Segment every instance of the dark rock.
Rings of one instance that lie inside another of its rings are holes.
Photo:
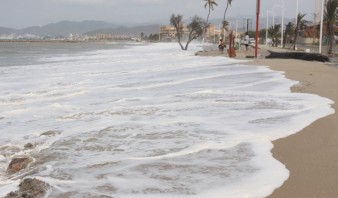
[[[329,62],[331,62],[330,61],[329,57],[321,54],[315,53],[296,52],[277,52],[269,51],[270,55],[266,56],[267,59],[277,58],[282,59],[297,59],[309,61],[310,61]]]
[[[24,148],[27,149],[33,149],[33,147],[34,147],[32,143],[28,143],[24,145]]]
[[[22,157],[20,158],[14,158],[10,163],[7,169],[8,172],[11,173],[15,173],[21,170],[26,168],[29,163],[31,162],[30,158],[26,157]]]
[[[14,197],[19,195],[18,194],[17,192],[16,192],[10,192],[9,195]]]
[[[40,198],[44,197],[47,192],[47,191],[50,186],[46,183],[37,179],[33,179],[27,178],[29,179],[25,179],[20,183],[19,188],[19,190],[14,192],[11,192],[4,197],[7,198],[19,198],[23,197],[28,198]]]

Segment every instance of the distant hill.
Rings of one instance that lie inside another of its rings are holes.
[[[0,34],[8,34],[17,33],[17,30],[9,28],[1,27],[0,28]]]
[[[93,35],[101,33],[102,34],[124,35],[128,35],[130,34],[139,36],[138,35],[142,34],[140,33],[144,33],[144,35],[154,34],[155,33],[159,33],[160,25],[143,25],[145,26],[127,27],[123,27],[123,26],[116,28],[108,28],[100,29],[92,31],[85,33],[87,35]]]
[[[116,28],[117,26],[111,23],[109,23],[101,21],[94,21],[88,20],[86,21],[77,22],[71,21],[63,21],[55,23],[48,24],[43,26],[34,26],[18,30],[8,28],[4,28],[0,27],[0,34],[9,34],[13,33],[20,34],[33,34],[41,36],[52,36],[67,35],[71,33],[76,34],[81,34],[98,29],[109,28]]]

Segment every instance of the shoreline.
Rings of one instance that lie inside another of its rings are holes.
[[[338,104],[338,66],[330,66],[324,63],[290,59],[267,59],[261,58],[257,61],[252,59],[246,59],[244,55],[253,53],[253,50],[249,50],[248,54],[242,51],[238,52],[236,59],[245,60],[254,60],[243,64],[249,65],[258,65],[267,66],[273,70],[284,72],[285,77],[292,80],[298,81],[300,85],[293,86],[290,91],[294,92],[315,94],[333,100],[334,104],[332,106],[336,113],[317,120],[302,130],[290,136],[273,141],[274,148],[272,150],[273,157],[285,165],[290,172],[290,176],[280,188],[275,189],[273,193],[267,197],[272,198],[330,198],[338,196],[338,187],[337,189],[338,178],[337,174],[338,170],[338,116],[337,112]],[[219,56],[218,51],[210,51],[206,52],[198,52],[197,55],[208,56]],[[267,52],[266,49],[262,49],[258,52],[265,57]]]

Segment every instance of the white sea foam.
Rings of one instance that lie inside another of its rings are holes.
[[[179,50],[177,44],[155,44],[151,45],[131,47],[127,49],[103,50],[74,55],[62,55],[51,58],[40,58],[41,64],[32,65],[25,67],[1,67],[0,126],[0,165],[1,171],[0,196],[4,195],[18,183],[17,178],[27,175],[38,178],[50,184],[53,188],[49,193],[49,197],[97,197],[101,196],[124,197],[196,197],[227,198],[262,197],[269,194],[287,179],[289,173],[284,166],[273,158],[270,151],[272,147],[271,141],[295,133],[317,119],[333,113],[330,100],[312,94],[291,93],[289,88],[297,82],[286,79],[283,74],[262,66],[245,66],[239,61],[222,57],[199,57],[192,54],[201,48],[195,45],[188,52]],[[20,154],[30,155],[36,160],[29,169],[8,178],[5,171],[11,157]],[[23,150],[23,145],[29,141],[37,146],[32,150]]]

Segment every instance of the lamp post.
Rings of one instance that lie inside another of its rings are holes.
[[[282,18],[281,33],[281,41],[282,49],[284,46],[284,12],[285,8],[284,10],[285,6],[285,0],[283,0],[282,9]]]
[[[322,0],[321,5],[322,3],[321,8],[321,15],[320,28],[320,32],[319,47],[319,52],[321,55],[322,51],[322,44],[323,30],[323,26],[324,10],[324,0]]]
[[[298,18],[299,8],[299,0],[297,0],[296,3],[296,13],[295,24],[297,27],[298,22]],[[295,43],[295,49],[297,49],[297,43]],[[298,30],[297,33],[298,35]]]
[[[267,43],[268,37],[268,32],[269,24],[268,26],[269,20],[269,12],[271,13],[273,12],[271,12],[267,10],[266,13],[267,11],[266,18],[267,19],[266,26],[266,45],[268,45],[268,41]]]
[[[281,30],[281,35],[282,39],[281,37],[281,43],[283,47],[283,39],[284,23],[284,4],[285,0],[283,0],[282,5],[278,4],[275,4],[273,7],[273,28],[275,25],[275,8],[279,7],[282,8],[282,15]]]

